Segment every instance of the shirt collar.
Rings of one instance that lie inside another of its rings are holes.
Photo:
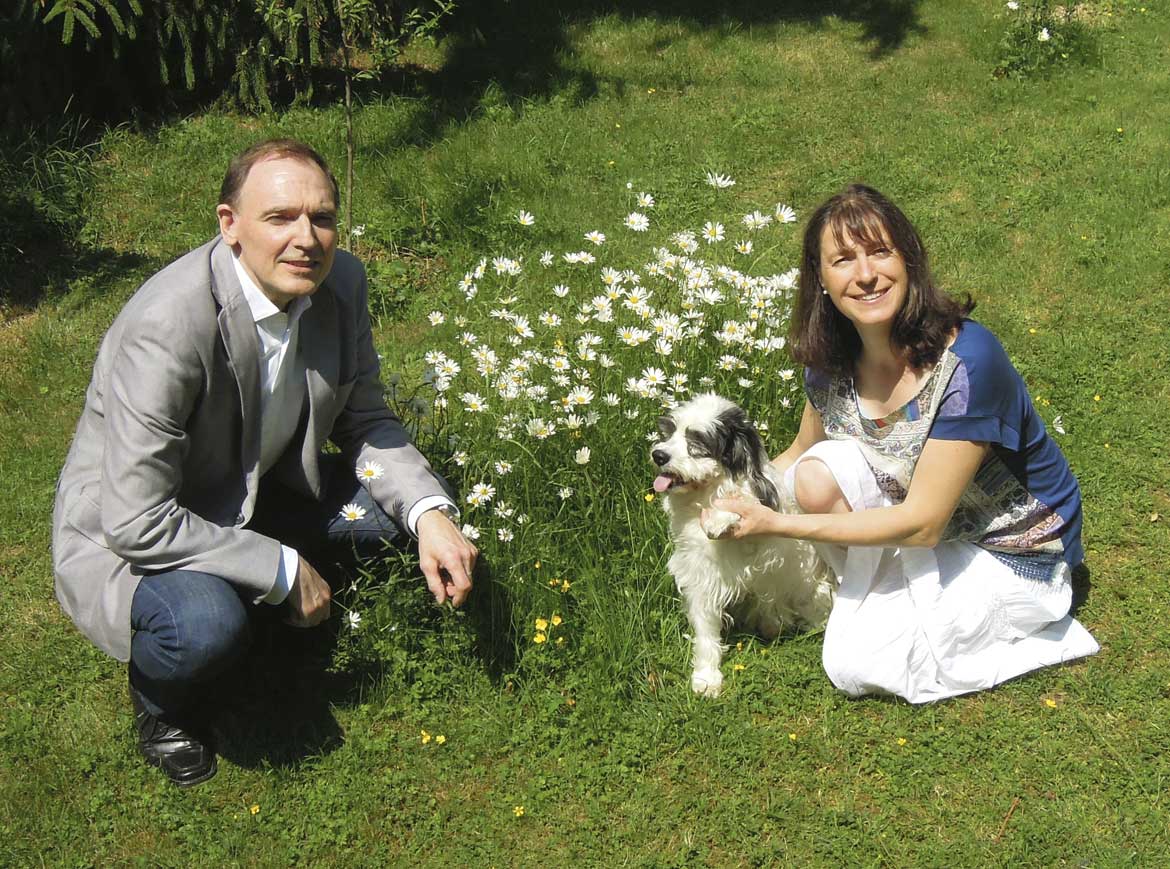
[[[232,254],[233,264],[245,298],[252,314],[254,322],[258,324],[271,317],[287,313],[290,328],[311,305],[313,300],[308,296],[300,296],[293,300],[286,311],[281,311],[258,287],[241,263],[238,256],[233,250]]]

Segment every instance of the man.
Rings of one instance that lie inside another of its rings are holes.
[[[337,249],[337,184],[322,158],[302,142],[275,139],[250,147],[231,161],[216,208],[221,235],[158,272],[131,298],[103,340],[78,428],[57,487],[53,540],[57,598],[81,631],[99,647],[128,665],[140,752],[179,785],[193,785],[215,775],[216,756],[200,731],[199,709],[203,688],[247,650],[251,606],[282,606],[287,623],[308,629],[330,615],[330,588],[302,551],[317,551],[331,541],[359,542],[393,536],[398,525],[417,535],[421,569],[436,600],[461,605],[469,591],[477,552],[451,521],[458,514],[444,482],[433,472],[385,403],[370,331],[364,270],[354,257]],[[335,443],[341,454],[321,454],[326,439]]]

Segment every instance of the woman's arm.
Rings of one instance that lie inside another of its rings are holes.
[[[920,456],[905,500],[899,505],[837,514],[779,514],[760,504],[736,499],[720,499],[711,503],[715,507],[740,514],[744,518],[724,536],[737,538],[760,534],[771,534],[813,541],[846,545],[933,547],[938,543],[963,493],[975,476],[989,449],[987,443],[928,439]]]
[[[781,476],[799,457],[816,443],[827,439],[820,415],[810,403],[806,400],[798,432],[792,443],[787,449],[772,460],[773,465]]]

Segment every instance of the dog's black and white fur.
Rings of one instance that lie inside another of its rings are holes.
[[[700,517],[713,498],[732,497],[758,501],[777,511],[796,512],[796,506],[767,457],[761,438],[741,408],[716,394],[702,394],[658,420],[661,440],[652,447],[651,458],[660,470],[654,488],[667,494],[662,503],[670,518],[674,551],[668,565],[684,600],[693,633],[693,669],[691,685],[694,692],[715,697],[721,689],[722,630],[724,621],[734,621],[771,639],[787,628],[809,629],[824,626],[832,606],[835,579],[809,542],[772,536],[722,540],[717,538],[741,519],[738,514],[711,509],[705,522]]]

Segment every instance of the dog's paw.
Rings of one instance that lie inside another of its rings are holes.
[[[693,672],[691,679],[692,690],[697,694],[708,697],[716,697],[720,694],[723,678],[721,672],[714,668],[705,668]]]
[[[741,521],[741,516],[736,513],[713,509],[708,512],[702,523],[703,530],[710,539],[716,539],[721,537],[730,529],[736,526]]]

